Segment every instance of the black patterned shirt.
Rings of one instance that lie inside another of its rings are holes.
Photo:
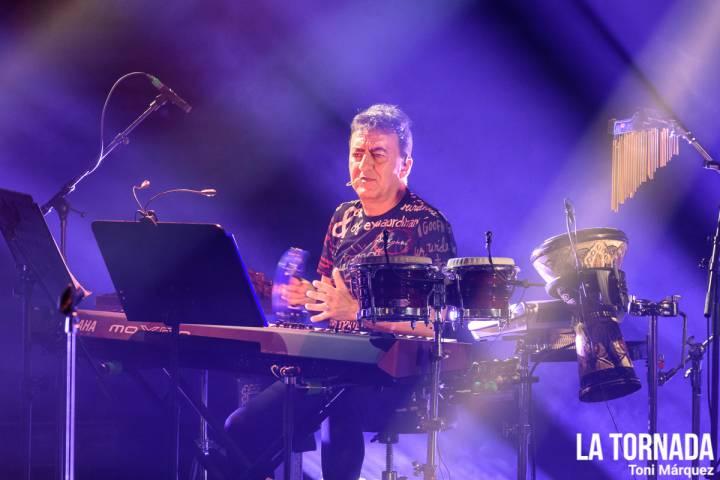
[[[360,200],[346,202],[338,206],[331,219],[324,241],[322,253],[317,271],[321,275],[332,278],[333,267],[345,272],[348,264],[360,261],[366,257],[384,255],[383,231],[388,230],[387,250],[389,255],[429,257],[437,267],[443,267],[449,259],[457,256],[455,242],[451,226],[442,213],[407,189],[405,194],[398,204],[386,213],[376,216],[369,216],[364,213]],[[345,281],[349,288],[349,277],[344,272]]]

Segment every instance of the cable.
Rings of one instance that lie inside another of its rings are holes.
[[[448,480],[451,480],[451,472],[445,460],[442,455],[439,440],[439,434],[436,443],[436,445],[439,461],[440,459],[441,467],[444,467],[446,472],[447,472],[447,476]],[[440,472],[442,477],[444,477],[444,474],[442,473],[442,469],[439,469]]]
[[[711,373],[712,363],[710,359],[711,356],[712,342],[710,342],[707,348],[705,357],[706,363],[706,386],[707,396],[708,414],[710,415],[712,411],[711,400]],[[710,338],[710,318],[706,317],[706,338]]]
[[[147,77],[150,76],[144,72],[131,72],[120,77],[113,85],[108,93],[102,108],[100,123],[100,137],[101,143],[100,152],[96,164],[92,168],[88,170],[74,183],[73,188],[81,181],[90,174],[94,173],[101,164],[103,160],[105,143],[104,140],[104,127],[106,111],[111,97],[117,87],[125,80],[131,77],[136,76],[143,75]]]
[[[125,80],[131,77],[136,76],[143,75],[149,78],[150,76],[144,72],[131,72],[120,77],[113,85],[109,91],[102,108],[100,126],[100,133],[101,147],[97,165],[87,174],[93,173],[101,163],[104,152],[104,148],[105,144],[104,139],[104,121],[107,108],[109,101],[117,86]]]
[[[122,82],[128,78],[135,76],[142,75],[149,77],[148,73],[140,72],[131,72],[120,77],[113,85],[107,95],[101,112],[100,125],[100,138],[101,142],[100,151],[96,162],[94,166],[86,171],[79,177],[66,187],[68,193],[72,192],[82,180],[96,171],[102,163],[105,154],[104,150],[105,146],[104,139],[104,127],[106,111],[111,97],[114,91],[118,86]],[[52,205],[45,213],[46,214],[52,209]]]
[[[615,429],[616,433],[621,434],[621,433],[616,422],[611,410],[610,409],[608,401],[604,401],[605,405]],[[622,442],[619,442],[621,452],[623,456],[625,462],[629,469],[629,463],[625,456],[623,449]],[[633,469],[633,478],[637,479],[637,478]]]

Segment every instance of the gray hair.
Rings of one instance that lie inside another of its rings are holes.
[[[412,134],[410,129],[411,125],[411,121],[407,115],[396,105],[384,104],[374,104],[354,117],[351,124],[351,134],[358,130],[377,130],[384,133],[395,133],[398,138],[400,151],[404,159],[406,159],[411,156],[413,143]]]

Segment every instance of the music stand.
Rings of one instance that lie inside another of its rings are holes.
[[[44,293],[47,302],[56,309],[61,295],[71,284],[73,291],[80,292],[79,300],[87,293],[71,274],[46,224],[39,207],[29,195],[0,188],[0,231],[6,242],[20,274],[23,318],[23,376],[22,395],[23,399],[22,430],[25,459],[25,477],[29,478],[31,469],[32,435],[32,411],[33,397],[31,352],[32,344],[30,318],[33,292],[38,285]],[[65,403],[65,424],[61,468],[65,478],[72,478],[74,463],[74,381],[75,359],[75,321],[66,315],[66,355],[65,376],[66,380]]]
[[[176,223],[156,222],[145,219],[138,222],[120,221],[97,221],[92,223],[92,229],[128,320],[166,323],[171,329],[171,352],[169,374],[172,405],[172,440],[170,458],[173,479],[178,478],[179,440],[179,323],[195,323],[217,325],[266,326],[266,322],[233,236],[214,224]]]
[[[153,222],[144,220],[139,222],[123,221],[95,221],[91,226],[128,321],[161,322],[171,326],[177,323],[189,323],[219,325],[265,326],[266,322],[233,236],[216,224]]]

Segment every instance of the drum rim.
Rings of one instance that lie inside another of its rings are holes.
[[[458,312],[458,318],[459,318],[465,321],[482,320],[495,320],[508,319],[510,316],[510,311],[509,307],[495,308],[457,308]]]
[[[350,263],[348,267],[353,268],[364,266],[390,265],[397,266],[429,266],[433,264],[432,259],[428,257],[417,256],[395,255],[383,256],[385,255],[375,255],[364,257],[360,260]]]
[[[489,259],[491,257],[483,256],[475,256],[471,257],[458,257],[452,258],[447,261],[446,268],[451,269],[464,267],[487,266],[491,266]],[[516,267],[516,264],[513,258],[509,257],[492,257],[493,265],[499,267]],[[474,260],[481,260],[479,259],[487,260],[487,262],[469,263],[463,263],[471,259]]]
[[[429,318],[430,309],[426,307],[370,307],[366,308],[360,308],[357,315],[358,320],[362,322],[369,321],[398,322],[409,321],[423,321]],[[396,317],[392,320],[390,317]]]
[[[592,237],[592,240],[610,240],[623,241],[626,245],[630,243],[627,235],[621,230],[609,227],[596,227],[592,228],[582,229],[577,231],[577,243],[582,243],[590,240],[585,237]],[[546,239],[541,245],[534,249],[530,257],[531,264],[535,262],[542,257],[547,256],[550,252],[564,248],[568,248],[570,244],[567,233],[563,233]]]

